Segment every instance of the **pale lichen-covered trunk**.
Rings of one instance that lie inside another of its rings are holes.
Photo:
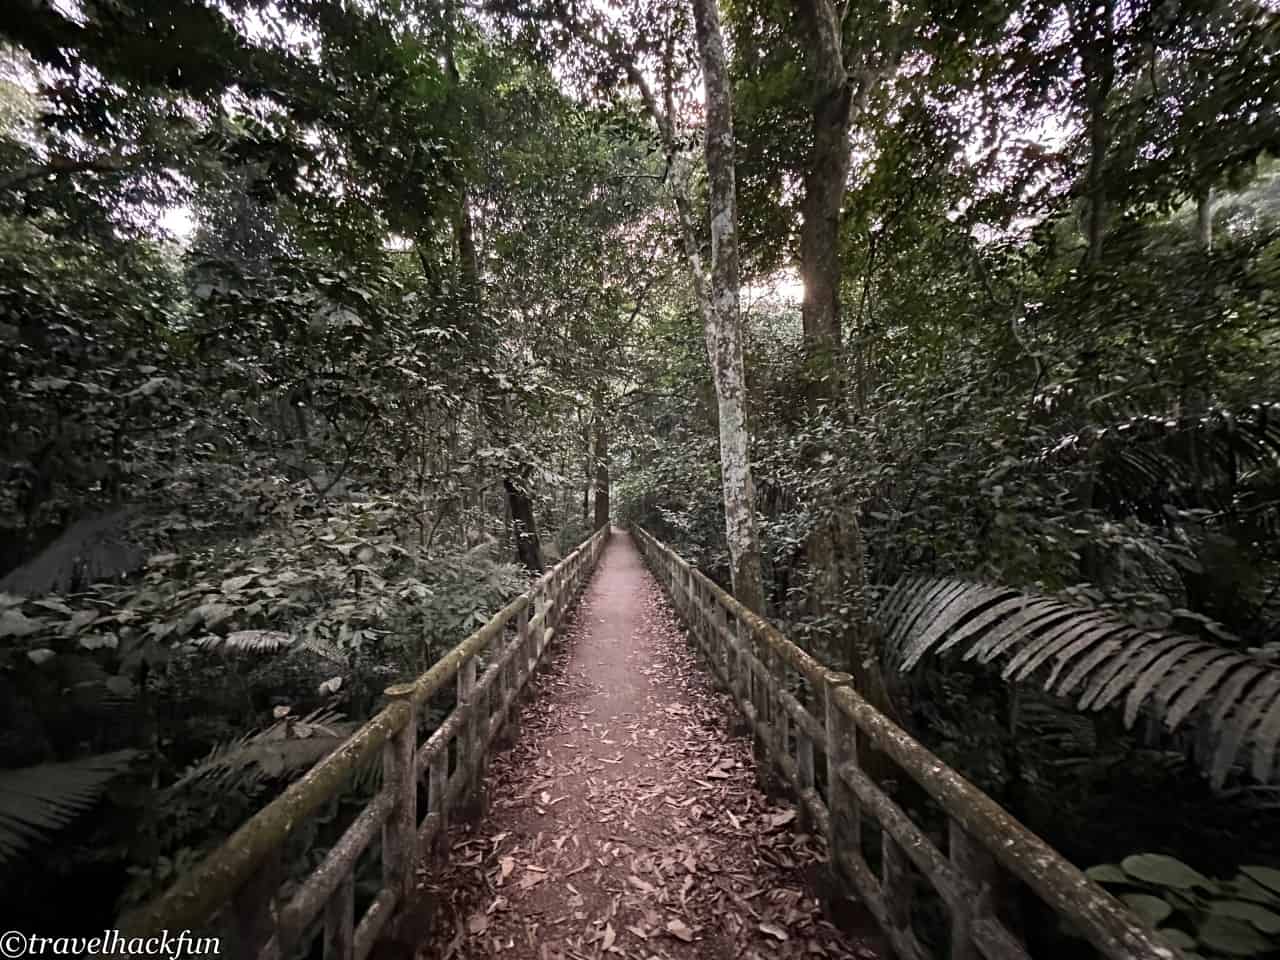
[[[754,513],[754,492],[750,465],[745,380],[739,300],[739,268],[731,88],[716,0],[693,0],[693,11],[706,91],[705,152],[708,173],[712,263],[709,289],[700,296],[709,359],[717,395],[723,493],[734,593],[743,604],[757,612],[765,610],[760,551]],[[695,259],[691,264],[697,272],[696,247],[689,248]]]
[[[1197,245],[1206,252],[1211,252],[1213,248],[1213,217],[1215,205],[1215,190],[1211,185],[1203,189],[1197,197],[1196,226]]]

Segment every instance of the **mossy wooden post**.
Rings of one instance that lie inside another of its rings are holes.
[[[814,744],[808,732],[801,726],[797,726],[796,735],[796,756],[799,792],[802,797],[816,786]],[[812,831],[815,825],[807,803],[798,804],[800,830],[805,832]]]
[[[282,869],[282,855],[280,846],[275,846],[257,871],[235,894],[232,908],[240,955],[256,959],[275,932],[275,900],[278,895]]]
[[[528,659],[530,604],[524,604],[517,615],[516,626],[515,649],[508,663],[510,672],[514,674],[514,681],[511,688],[513,692],[513,702],[506,722],[508,728],[507,743],[515,743],[519,736],[521,712],[519,708],[519,700],[523,686]]]
[[[972,898],[961,898],[951,909],[950,943],[952,960],[978,960],[980,954],[972,939],[974,923],[981,911],[995,909],[995,889],[998,882],[998,868],[990,854],[965,831],[953,818],[949,823],[949,857],[959,876],[973,886],[976,896]]]
[[[850,682],[849,674],[830,672],[825,677],[825,725],[827,736],[827,777],[830,830],[828,841],[831,864],[837,883],[846,883],[844,859],[861,858],[861,828],[859,804],[854,793],[839,772],[846,764],[857,765],[857,730],[853,719],[842,710],[833,694],[837,688]]]
[[[348,872],[339,884],[337,889],[326,904],[324,916],[324,960],[354,960],[354,872]]]
[[[434,835],[430,854],[434,860],[441,861],[447,859],[449,849],[447,839],[449,820],[448,796],[449,792],[449,753],[446,742],[436,753],[430,762],[428,789],[428,815],[437,815],[440,823]]]
[[[383,888],[398,890],[400,906],[408,903],[414,891],[417,850],[417,793],[418,779],[416,767],[417,737],[417,714],[413,683],[391,686],[384,692],[389,699],[403,701],[408,707],[407,719],[385,744],[383,750],[383,790],[393,791],[395,807],[383,829],[382,842]]]
[[[473,694],[474,704],[473,742],[474,758],[473,763],[475,786],[473,795],[476,803],[475,816],[484,816],[488,809],[487,773],[488,769],[489,753],[487,748],[492,720],[493,708],[497,686],[496,682],[490,682]],[[501,645],[502,634],[500,631],[487,647],[490,652]],[[486,656],[486,663],[493,658],[491,654]],[[475,663],[474,657],[471,662]]]
[[[751,695],[751,687],[752,681],[751,668],[747,653],[750,649],[751,641],[751,627],[740,619],[735,618],[735,623],[737,642],[733,655],[735,659],[734,688],[734,694],[741,710],[748,703]]]
[[[881,887],[888,922],[891,928],[890,937],[893,941],[911,935],[911,912],[914,887],[909,865],[905,852],[889,830],[881,830]]]
[[[790,735],[791,715],[785,708],[777,691],[771,688],[771,705],[773,712],[769,729],[771,737],[771,749],[776,762],[781,765],[784,758],[790,757]],[[785,666],[775,661],[776,672],[771,674],[772,682],[780,689],[785,689]]]
[[[712,627],[711,660],[715,671],[719,672],[721,680],[728,686],[730,673],[729,666],[729,651],[726,639],[728,628],[728,612],[718,601],[714,607],[714,622]]]
[[[557,633],[560,629],[563,611],[563,571],[557,571],[552,574],[550,582],[549,603],[549,627]],[[543,650],[539,653],[545,652],[546,643],[544,638]]]
[[[764,638],[757,636],[753,627],[750,633],[753,658],[748,660],[750,679],[750,697],[755,716],[755,724],[753,734],[753,756],[755,761],[757,782],[760,788],[767,796],[774,797],[779,790],[772,767],[771,742],[776,736],[770,725],[770,678],[767,673],[767,644]]]
[[[458,670],[456,681],[456,697],[459,709],[465,711],[460,733],[457,739],[457,773],[463,780],[463,795],[462,814],[468,818],[473,818],[480,814],[483,804],[481,797],[484,785],[480,780],[479,745],[478,736],[479,714],[481,707],[476,689],[476,668],[475,657],[470,657]]]

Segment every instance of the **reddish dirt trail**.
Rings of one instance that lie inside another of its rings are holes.
[[[479,825],[452,830],[450,861],[423,876],[423,885],[437,905],[436,934],[418,950],[419,958],[509,957],[518,960],[782,957],[875,957],[867,946],[847,940],[825,919],[809,881],[820,874],[821,845],[817,838],[793,832],[795,814],[789,806],[770,803],[754,784],[749,742],[732,731],[731,701],[714,690],[697,663],[675,618],[629,536],[616,530],[571,622],[549,652],[550,665],[534,680],[534,699],[522,710],[522,729],[513,747],[495,756],[489,773],[490,814]]]

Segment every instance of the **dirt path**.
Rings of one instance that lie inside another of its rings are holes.
[[[435,938],[419,950],[419,958],[511,957],[517,960],[569,960],[606,958],[875,957],[869,947],[846,940],[824,918],[810,882],[820,874],[821,842],[793,831],[794,811],[768,802],[754,785],[749,742],[732,732],[731,706],[699,668],[671,611],[628,535],[616,531],[565,635],[548,653],[551,663],[534,681],[536,698],[522,711],[522,731],[514,746],[494,757],[490,774],[490,811],[481,824],[452,831],[450,862],[422,879],[438,906]]]

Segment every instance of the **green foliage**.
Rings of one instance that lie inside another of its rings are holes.
[[[7,866],[21,853],[50,840],[58,831],[97,803],[111,781],[126,771],[137,756],[136,751],[124,750],[63,763],[52,763],[0,772],[0,865]]]
[[[1231,881],[1212,880],[1173,857],[1150,853],[1127,856],[1119,865],[1091,866],[1086,875],[1108,888],[1155,927],[1188,957],[1264,957],[1280,952],[1280,871],[1264,866],[1242,866]]]

